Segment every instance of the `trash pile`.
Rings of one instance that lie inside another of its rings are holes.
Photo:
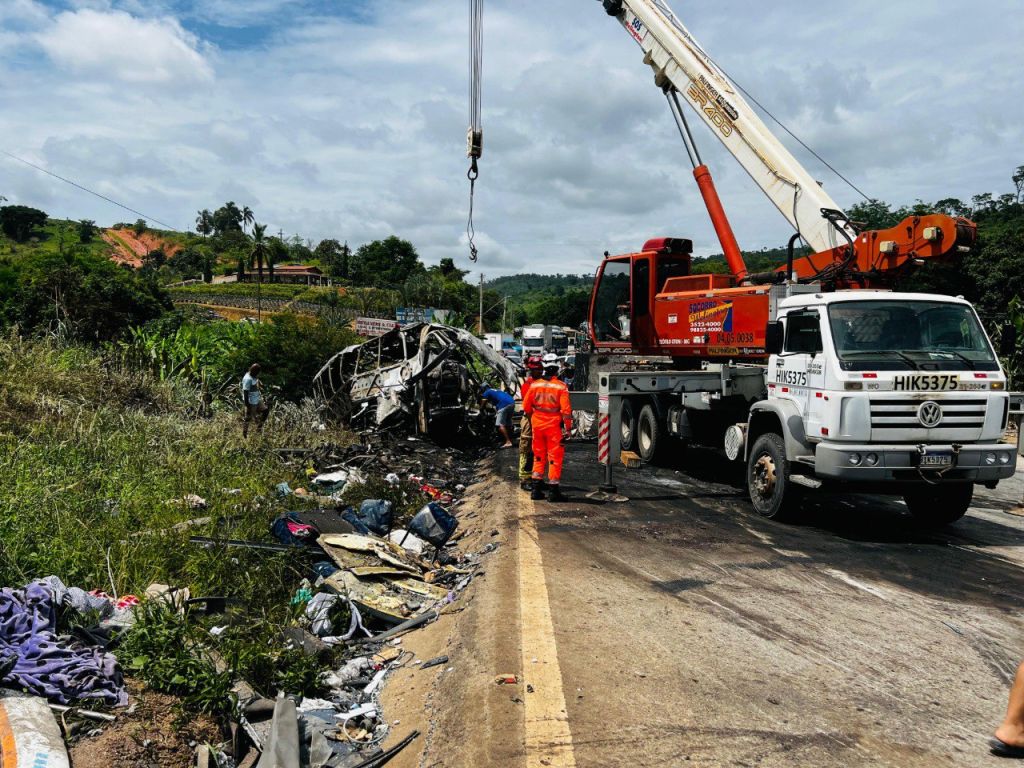
[[[283,464],[307,483],[281,482],[267,493],[289,509],[268,522],[268,540],[230,539],[230,521],[214,530],[219,536],[188,536],[190,544],[223,551],[226,558],[234,548],[288,552],[296,569],[306,574],[291,596],[294,621],[282,629],[280,642],[332,665],[319,682],[326,694],[313,698],[257,690],[242,678],[233,687],[233,736],[217,746],[197,745],[197,765],[246,768],[351,768],[383,765],[420,735],[413,730],[387,752],[380,747],[391,730],[378,699],[388,674],[411,664],[423,669],[447,664],[447,657],[419,660],[401,646],[403,635],[438,619],[472,581],[484,555],[499,546],[493,541],[476,553],[461,552],[458,510],[467,487],[476,480],[478,453],[439,448],[416,438],[279,451]],[[37,734],[23,743],[48,743],[54,766],[68,765],[66,756],[53,746],[55,732],[69,736],[68,721],[85,717],[89,734],[113,724],[130,700],[117,655],[119,641],[132,633],[140,607],[157,601],[191,621],[194,614],[226,617],[204,631],[203,652],[218,660],[218,642],[231,625],[231,597],[192,597],[188,590],[154,583],[141,599],[131,596],[118,598],[65,585],[53,576],[0,591],[0,715],[0,731],[16,720]],[[350,499],[370,487],[382,489],[381,498]],[[204,509],[195,498],[184,502],[188,509]],[[227,661],[219,658],[219,669],[229,669]],[[196,521],[175,525],[180,532]],[[49,705],[50,718],[39,718]]]

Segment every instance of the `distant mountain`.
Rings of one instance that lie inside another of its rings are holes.
[[[501,295],[514,299],[529,295],[532,299],[541,294],[554,295],[560,295],[571,289],[584,288],[589,291],[593,281],[593,275],[544,275],[532,273],[503,276],[485,282],[484,288],[494,291]]]

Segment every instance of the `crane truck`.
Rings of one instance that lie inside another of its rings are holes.
[[[924,262],[969,252],[977,236],[974,222],[941,214],[914,216],[887,230],[866,230],[850,219],[765,125],[724,70],[716,64],[663,0],[601,0],[608,15],[615,17],[640,48],[667,100],[693,166],[694,175],[730,269],[730,275],[692,274],[692,241],[681,238],[651,239],[636,253],[605,257],[597,272],[590,303],[588,327],[594,351],[600,355],[649,355],[671,360],[671,365],[600,375],[599,400],[611,435],[602,435],[598,454],[609,467],[617,448],[634,449],[648,462],[659,452],[690,443],[723,447],[729,459],[745,461],[748,492],[756,511],[770,518],[790,517],[806,490],[825,486],[902,495],[912,515],[929,524],[944,525],[959,519],[970,506],[975,483],[991,487],[1014,473],[1016,460],[1012,447],[1000,441],[1009,416],[1008,379],[973,307],[960,297],[892,292],[896,279]],[[729,151],[794,228],[786,265],[760,275],[748,272],[722,204],[690,130],[683,101]],[[798,239],[809,247],[811,255],[794,256]]]

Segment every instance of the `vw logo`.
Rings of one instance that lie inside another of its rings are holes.
[[[933,428],[939,425],[942,420],[942,410],[938,403],[932,401],[928,401],[921,404],[917,411],[917,417],[921,424],[926,428]]]

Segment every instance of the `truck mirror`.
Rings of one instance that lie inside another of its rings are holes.
[[[1018,335],[1016,326],[1008,323],[1003,326],[1000,338],[1000,356],[1007,357],[1014,355],[1017,350]]]
[[[765,340],[765,346],[768,354],[780,354],[783,348],[784,332],[784,326],[782,321],[771,321],[766,325]]]

